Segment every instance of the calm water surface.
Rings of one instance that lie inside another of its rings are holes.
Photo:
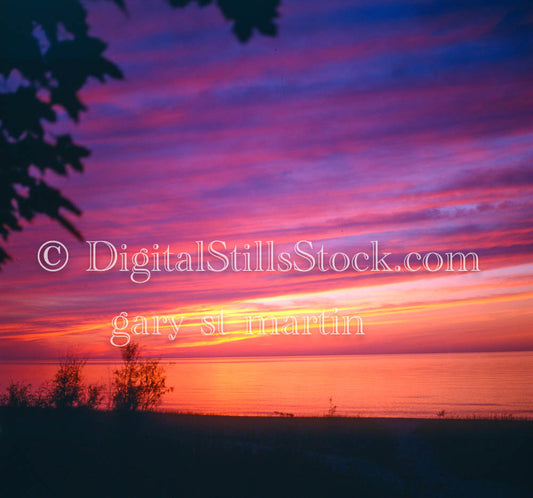
[[[329,410],[331,397],[338,415],[350,415],[396,417],[435,417],[437,412],[443,410],[450,415],[480,415],[511,414],[522,417],[533,417],[533,352],[487,353],[282,357],[163,360],[168,375],[168,385],[174,386],[174,391],[166,396],[162,409],[219,414],[268,415],[276,411],[292,413],[296,415],[323,415]],[[0,364],[0,387],[3,391],[10,380],[23,380],[37,386],[45,379],[53,376],[57,365],[38,363],[7,363]],[[114,363],[89,363],[85,370],[87,379],[109,385]]]

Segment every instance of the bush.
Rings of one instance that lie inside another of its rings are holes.
[[[91,384],[85,385],[83,379],[83,368],[87,362],[68,354],[60,360],[59,367],[52,380],[42,384],[37,391],[33,393],[31,384],[26,384],[22,382],[11,382],[7,388],[5,394],[0,396],[0,405],[19,408],[27,407],[67,409],[78,408],[96,409],[104,402],[104,386],[100,384]],[[166,378],[164,368],[160,366],[158,360],[149,360],[141,358],[138,344],[131,343],[122,350],[123,367],[113,372],[112,392],[109,399],[113,408],[122,411],[151,410],[159,405],[164,394],[172,390],[166,386]]]
[[[159,405],[164,394],[172,390],[166,386],[166,378],[164,368],[160,366],[158,360],[149,360],[141,358],[138,344],[130,343],[122,349],[123,366],[113,372],[114,377],[113,382],[112,405],[115,410],[124,411],[151,410]]]
[[[104,386],[99,384],[91,384],[86,387],[81,405],[82,406],[89,409],[96,409],[103,403],[104,397]]]
[[[82,371],[85,361],[79,359],[71,355],[68,355],[60,360],[60,366],[54,377],[51,384],[50,397],[50,404],[61,409],[68,408],[72,408],[81,404],[83,394]]]
[[[9,385],[6,389],[6,393],[0,397],[0,405],[15,408],[22,408],[34,406],[35,401],[35,397],[31,389],[31,384],[26,384],[22,382],[17,382],[11,381]]]
[[[42,386],[39,396],[37,398],[40,407],[51,406],[62,409],[67,409],[77,407],[81,407],[91,409],[97,409],[103,401],[104,395],[104,387],[99,384],[93,384],[85,385],[83,379],[83,371],[86,361],[82,360],[71,355],[66,355],[60,362],[59,368],[51,382]]]
[[[50,380],[47,380],[39,386],[38,390],[33,396],[34,402],[33,406],[40,408],[48,408],[52,407],[51,398],[52,385]]]

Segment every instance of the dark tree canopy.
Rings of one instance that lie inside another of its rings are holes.
[[[70,170],[82,172],[83,160],[91,154],[88,149],[74,142],[69,134],[55,135],[46,126],[55,122],[65,112],[71,120],[78,122],[81,112],[87,110],[78,94],[91,76],[102,82],[109,78],[120,79],[124,76],[118,66],[104,56],[107,45],[104,41],[90,35],[86,9],[81,0],[2,0],[0,4],[0,234],[5,242],[11,232],[22,230],[21,220],[31,221],[37,214],[43,214],[63,225],[70,233],[81,240],[81,235],[65,214],[81,215],[80,208],[44,180],[47,172],[66,176]],[[201,6],[216,4],[226,19],[233,22],[233,32],[240,42],[247,42],[255,29],[264,35],[273,36],[278,32],[274,21],[278,14],[279,0],[165,0],[173,7],[183,7],[195,3]],[[0,266],[12,257],[0,245]],[[117,4],[124,12],[127,7],[125,0],[107,0]]]

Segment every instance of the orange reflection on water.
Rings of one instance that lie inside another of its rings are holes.
[[[181,359],[165,364],[169,385],[175,388],[166,397],[161,409],[221,414],[256,415],[271,415],[277,412],[322,416],[329,410],[331,397],[337,414],[344,415],[418,417],[432,417],[444,409],[447,414],[460,416],[506,414],[511,413],[516,416],[533,416],[533,385],[530,381],[533,352],[506,353],[491,353],[418,354],[233,358],[213,359]],[[55,365],[7,363],[1,366],[2,389],[10,379],[32,381],[35,386],[45,378],[51,378],[55,369]],[[98,381],[108,384],[114,364],[102,363],[86,365],[87,381]]]

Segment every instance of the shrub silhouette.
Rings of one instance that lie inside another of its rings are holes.
[[[89,409],[97,409],[102,403],[104,399],[104,386],[99,384],[91,384],[86,387],[84,392],[84,396],[81,405],[82,406]]]
[[[41,384],[37,390],[37,391],[33,393],[33,402],[32,406],[39,408],[51,408],[52,406],[51,400],[52,382],[49,380],[47,380]]]
[[[331,396],[329,399],[329,408],[325,416],[328,417],[333,417],[336,415],[337,407],[333,402],[333,398]]]
[[[31,388],[31,384],[26,384],[22,382],[17,382],[11,381],[6,389],[6,393],[0,397],[0,405],[15,408],[24,408],[33,406],[35,402],[35,397]]]
[[[50,397],[50,404],[60,409],[67,408],[72,408],[81,404],[83,394],[82,371],[85,361],[78,359],[71,355],[66,355],[60,362],[59,368],[54,377],[51,384]]]
[[[112,399],[112,405],[115,410],[122,411],[151,410],[161,403],[163,395],[173,389],[166,386],[166,378],[164,368],[160,366],[158,360],[150,360],[141,358],[138,344],[130,343],[121,350],[123,366],[113,372]]]
[[[42,390],[41,400],[41,405],[48,406],[52,406],[61,409],[80,407],[95,409],[103,402],[103,386],[99,384],[93,384],[85,385],[83,381],[83,371],[86,361],[82,360],[71,355],[66,355],[60,362],[59,368],[49,386],[44,386]]]
[[[35,393],[32,389],[32,385],[21,382],[11,381],[4,394],[0,396],[0,406],[16,408],[24,408],[29,407],[67,409],[77,408],[96,409],[104,402],[104,386],[100,384],[84,384],[83,371],[86,361],[69,354],[60,360],[59,367],[52,380],[44,382]],[[165,369],[160,365],[158,360],[150,360],[142,358],[137,344],[131,343],[122,350],[123,366],[113,372],[112,391],[109,399],[113,408],[122,411],[151,410],[161,403],[163,395],[173,389],[166,386]]]

